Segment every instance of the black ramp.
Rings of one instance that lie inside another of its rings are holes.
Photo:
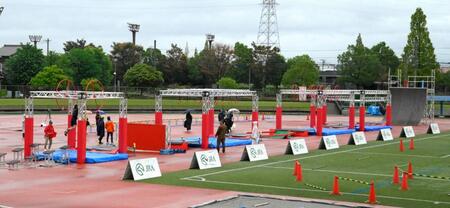
[[[392,96],[392,121],[393,125],[418,125],[423,117],[426,104],[426,88],[389,88]]]

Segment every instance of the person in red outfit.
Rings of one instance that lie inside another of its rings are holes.
[[[52,141],[53,138],[56,137],[56,133],[52,124],[54,123],[50,120],[48,124],[45,128],[44,131],[44,138],[45,140],[44,149],[48,150],[51,149]],[[48,143],[48,147],[47,149],[47,145]]]

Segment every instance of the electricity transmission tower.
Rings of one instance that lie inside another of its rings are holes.
[[[259,28],[259,30],[257,38],[257,45],[280,48],[280,44],[279,37],[277,21],[276,8],[276,4],[277,6],[276,0],[263,0],[263,4],[262,2],[263,7],[261,13]]]

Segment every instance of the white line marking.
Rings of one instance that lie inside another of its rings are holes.
[[[282,187],[269,185],[254,184],[242,183],[234,182],[218,181],[210,180],[206,180],[202,182],[213,183],[215,183],[233,185],[250,186],[257,187],[270,188],[286,190],[304,191],[328,193],[330,192],[328,191],[317,190],[300,188]],[[421,199],[406,198],[398,197],[387,196],[381,195],[377,195],[377,197],[381,198],[385,198],[401,200],[414,201],[424,202],[436,204],[436,203],[445,204],[450,204],[450,202],[436,201]],[[362,196],[367,197],[367,195],[365,194],[361,194],[345,192],[341,192],[341,193],[349,195]],[[186,178],[181,179],[184,180],[197,181],[195,180]]]
[[[214,172],[187,177],[186,178],[198,177],[202,177],[207,176],[230,172],[243,170],[270,165],[278,164],[286,162],[291,162],[293,161],[306,159],[319,157],[333,155],[342,153],[351,152],[364,149],[368,149],[385,146],[399,143],[399,141],[395,141],[397,142],[390,142],[377,145],[370,146],[351,149],[341,151],[337,151],[326,153],[297,158],[280,161],[273,162],[269,163],[250,166],[239,168],[225,170]],[[416,142],[424,140],[431,139],[436,137],[440,137],[449,136],[446,134],[442,134],[440,135],[434,135],[427,137],[416,139]]]
[[[335,173],[342,173],[358,175],[368,175],[377,176],[388,177],[392,177],[392,175],[382,174],[371,173],[359,172],[341,171],[330,170],[322,169],[311,169],[303,168],[303,170],[308,171],[324,172]],[[426,180],[434,180],[445,181],[449,182],[449,180],[436,178],[432,178],[417,176],[414,177]],[[286,169],[293,170],[293,168],[285,167],[268,166],[264,166],[264,167],[278,169]]]
[[[450,155],[446,155],[441,157],[439,158],[445,158],[450,157]]]
[[[436,156],[420,155],[404,154],[387,153],[368,152],[350,152],[353,154],[360,154],[367,155],[365,154],[379,155],[396,156],[403,156],[401,157],[410,156],[414,157],[431,158],[441,158]]]

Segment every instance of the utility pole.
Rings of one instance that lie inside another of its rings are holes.
[[[41,41],[42,36],[40,35],[29,35],[29,37],[30,41],[34,43],[35,48],[37,48],[37,43]]]
[[[276,4],[277,6],[276,0],[263,0],[263,4],[262,2],[263,7],[261,13],[259,26],[259,30],[257,38],[257,45],[261,45],[269,47],[276,47],[280,48],[280,44],[279,37],[277,21],[276,8]]]
[[[46,53],[48,57],[49,53],[49,45],[50,39],[48,38],[44,41],[46,41],[47,49]]]
[[[129,31],[133,32],[132,33],[132,41],[133,45],[135,45],[136,39],[136,32],[139,32],[140,28],[140,25],[138,24],[127,23],[129,27]]]

